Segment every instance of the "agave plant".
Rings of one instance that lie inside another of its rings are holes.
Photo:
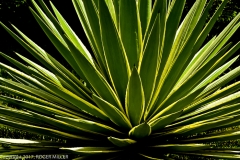
[[[2,156],[28,154],[50,154],[65,153],[69,155],[77,155],[77,159],[168,159],[172,154],[234,159],[240,159],[238,148],[221,148],[215,147],[217,141],[235,140],[240,138],[240,131],[232,129],[224,129],[240,124],[240,82],[236,82],[230,85],[225,86],[240,74],[240,66],[227,73],[224,72],[237,60],[238,56],[233,57],[234,53],[240,48],[240,43],[233,45],[229,40],[240,25],[240,13],[235,17],[220,34],[206,42],[205,40],[227,2],[226,0],[222,3],[207,23],[208,13],[214,0],[197,0],[184,18],[182,18],[185,0],[120,0],[72,0],[75,9],[91,47],[92,51],[88,51],[82,42],[74,32],[54,5],[50,2],[54,14],[42,0],[37,3],[33,0],[32,2],[35,9],[30,9],[37,22],[59,52],[78,75],[73,74],[62,64],[30,39],[14,26],[15,33],[1,23],[6,30],[16,40],[44,66],[43,67],[24,56],[16,53],[26,64],[20,62],[3,53],[0,54],[20,69],[18,70],[0,62],[0,66],[11,75],[13,80],[0,78],[0,90],[22,98],[15,98],[5,95],[0,95],[0,100],[18,108],[12,108],[5,105],[0,105],[0,123],[18,129],[47,136],[55,137],[62,140],[58,142],[18,139],[0,138],[2,145],[0,152]]]

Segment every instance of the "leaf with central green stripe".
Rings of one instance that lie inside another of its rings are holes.
[[[189,77],[191,73],[192,75],[192,72],[188,73],[188,72],[192,66],[201,55],[213,42],[216,38],[216,36],[215,36],[205,44],[195,55],[191,61],[191,63],[190,61],[187,67],[186,65],[186,68],[179,79],[180,80],[176,83],[175,87],[178,86],[184,82],[184,80],[188,78],[188,75]]]
[[[163,116],[154,120],[149,122],[150,127],[151,125],[152,131],[156,131],[163,128],[169,124],[170,124],[177,118],[181,115],[183,111],[177,111],[179,112],[174,112],[174,113]]]
[[[36,154],[48,154],[46,153],[51,154],[59,154],[61,153],[57,150],[53,148],[23,148],[25,149],[10,151],[11,152],[2,153],[0,156],[1,159],[9,159],[10,157],[15,159],[16,158],[12,155],[18,155],[18,157],[22,157],[21,156],[26,158],[27,157],[33,159],[34,159],[37,157],[33,155]],[[69,153],[70,152],[65,152],[65,154]]]
[[[144,36],[148,25],[151,17],[151,16],[152,0],[139,0],[137,1],[139,10],[141,24],[142,32],[142,37]]]
[[[93,99],[98,106],[112,121],[113,122],[119,126],[125,129],[131,129],[132,127],[131,123],[130,122],[123,112],[121,111],[111,104],[99,97],[94,94],[93,95]]]
[[[0,118],[0,122],[3,124],[8,125],[15,128],[23,130],[26,130],[33,133],[38,134],[46,135],[56,137],[62,138],[66,138],[82,140],[89,140],[91,141],[94,140],[86,137],[82,137],[77,135],[71,134],[64,132],[56,130],[57,129],[41,127],[27,124],[18,122],[12,120],[8,120]]]
[[[42,89],[46,90],[48,89],[44,86],[38,81],[34,78],[26,74],[25,73],[15,69],[7,65],[0,63],[0,67],[5,69],[7,71],[13,74],[18,76],[28,83],[34,86],[37,86]]]
[[[99,1],[99,13],[100,23],[102,42],[103,47],[108,69],[110,76],[112,84],[113,85],[115,90],[116,90],[122,104],[124,104],[126,90],[129,76],[130,76],[130,69],[128,60],[122,43],[119,34],[112,18],[108,9],[106,2],[104,0],[100,0],[102,1]]]
[[[144,155],[144,154],[138,154],[142,156],[141,158],[144,157],[144,158],[147,158],[148,160],[163,160],[162,158],[164,158],[164,160],[175,160],[170,158],[167,158],[167,156],[162,156],[162,155],[159,155],[159,154],[155,156],[153,156],[151,155],[150,157],[149,155]],[[157,157],[157,158],[156,158]],[[161,159],[160,159],[161,158]]]
[[[220,54],[220,60],[218,60],[219,58],[216,56],[219,56],[219,55],[217,55],[210,60],[207,64],[202,67],[185,81],[182,85],[177,88],[175,88],[172,92],[162,103],[163,107],[167,103],[179,98],[180,97],[184,95],[188,95],[190,90],[192,91],[194,89],[193,87],[197,84],[205,77],[207,77],[208,73],[211,71],[212,67],[216,66],[221,61],[223,57],[225,57],[228,53],[225,54],[225,55],[221,57],[222,56]],[[238,68],[233,69],[239,73],[238,71],[240,71],[240,67],[236,67]],[[227,73],[230,74],[231,72]],[[217,81],[220,80],[219,78]],[[223,78],[222,76],[221,78]],[[225,82],[224,80],[223,82]],[[193,94],[192,92],[191,94]]]
[[[89,4],[92,5],[92,0],[88,1],[76,0],[72,0],[74,7],[82,26],[88,40],[95,56],[95,57],[101,68],[102,69],[104,69],[105,68],[104,72],[106,72],[106,63],[104,57],[104,55],[101,41],[100,30],[98,19],[96,24],[96,16],[94,12],[96,12],[95,8],[90,11],[88,11]],[[99,26],[97,28],[97,26],[92,27],[92,23],[93,23]],[[92,13],[94,13],[90,15],[92,16],[88,16],[88,12]],[[98,7],[98,3],[94,6]],[[95,37],[94,34],[98,35],[100,35]],[[98,30],[93,29],[96,27],[97,29]],[[105,76],[107,76],[106,74]]]
[[[161,17],[163,16],[164,18],[164,15],[166,19],[165,30],[164,43],[163,45],[161,61],[159,71],[158,70],[157,82],[155,83],[159,84],[155,86],[155,92],[156,92],[153,98],[154,100],[158,97],[158,93],[161,88],[161,84],[162,80],[166,74],[164,70],[165,66],[170,55],[170,52],[174,41],[181,17],[181,15],[183,11],[184,5],[186,0],[172,0],[169,7],[165,9],[166,5],[167,2],[163,2],[167,0],[155,0],[152,13],[151,20],[149,25],[148,32],[150,32],[150,27],[152,23],[153,25],[154,20],[153,18],[157,16],[157,14],[160,10]],[[144,36],[146,37],[148,33]]]
[[[56,114],[64,116],[68,116],[70,114],[68,113],[63,111],[50,107],[34,103],[21,100],[12,98],[5,96],[1,95],[0,97],[0,101],[1,100],[5,102],[8,102],[10,104],[18,105],[20,108],[29,110],[37,112],[42,114],[45,115],[51,116],[52,114]]]
[[[139,13],[137,5],[136,0],[120,0],[119,3],[119,9],[120,7],[119,14],[119,30],[121,39],[124,46],[129,63],[131,69],[134,65],[137,65],[141,50],[142,50],[142,38],[140,20]]]
[[[118,25],[117,18],[116,10],[114,5],[113,0],[104,0],[108,8],[109,9],[106,9],[107,12],[108,10],[112,18],[115,25],[117,26]],[[100,5],[99,3],[99,7],[100,9]],[[99,0],[98,1],[100,4]]]
[[[89,86],[87,86],[79,79],[72,73],[68,70],[60,63],[50,55],[48,53],[48,57],[52,62],[53,63],[54,63],[56,70],[54,73],[56,73],[58,77],[59,76],[64,80],[69,83],[69,85],[73,86],[74,88],[80,90],[81,92],[81,89],[85,91],[86,93],[90,94],[92,93],[90,89],[86,87],[90,87]],[[88,85],[89,83],[90,82],[86,81],[87,79],[85,78],[84,81],[85,82],[89,82],[87,84]]]
[[[70,91],[62,87],[59,87],[52,84],[43,80],[39,79],[38,80],[42,83],[49,88],[52,92],[53,93],[79,108],[91,114],[104,120],[108,121],[108,119],[106,115],[98,108],[88,101],[85,100],[76,95]]]
[[[123,139],[112,137],[108,137],[108,140],[114,144],[116,146],[121,147],[125,147],[136,143],[136,141],[131,139]]]
[[[145,32],[144,36],[143,34],[145,41],[150,34],[152,27],[154,24],[155,19],[160,13],[161,18],[160,18],[163,23],[165,24],[165,18],[167,18],[167,0],[155,0],[152,10],[148,11],[146,10],[150,10],[147,8],[149,4],[148,3],[152,1],[153,0],[138,0],[138,2],[140,6],[140,10],[141,22],[143,16],[141,12],[143,12],[143,10],[145,10],[145,12],[149,12],[144,15],[144,17],[148,16],[147,14],[151,14],[149,16],[150,19],[148,19],[148,23],[144,24],[147,25],[145,31],[143,30]],[[175,18],[175,21],[173,22],[176,22],[176,19],[177,13],[174,18]],[[147,7],[142,4],[148,4],[147,6]],[[173,1],[173,5],[175,2],[176,1]],[[177,4],[179,8],[179,6],[181,5]],[[144,7],[144,9],[141,8]],[[180,15],[179,13],[178,17]],[[143,27],[144,29],[144,26]]]
[[[145,109],[145,103],[144,94],[142,86],[141,79],[135,66],[132,71],[131,77],[130,77],[127,88],[125,105],[126,109],[126,113],[130,120],[133,126],[139,125]]]
[[[77,127],[82,128],[86,130],[91,131],[98,133],[106,134],[106,135],[110,133],[115,134],[121,134],[119,135],[124,134],[115,129],[104,124],[98,123],[96,122],[78,118],[79,119],[74,118],[64,117],[56,115],[55,114],[55,118],[56,118],[69,124],[73,125]]]
[[[235,52],[231,52],[235,50],[234,48],[239,46],[234,46],[229,52],[225,53],[220,52],[212,58],[207,62],[201,65],[201,67],[197,70],[190,76],[188,78],[185,82],[187,82],[187,85],[186,83],[180,86],[183,87],[184,87],[185,92],[188,92],[188,90],[186,87],[186,86],[189,87],[193,86],[193,84],[198,83],[209,75],[210,72],[217,69],[218,66],[219,68],[221,64],[226,61],[229,56]],[[236,30],[240,25],[240,23],[234,27],[228,26],[226,29],[226,31],[221,33],[217,38],[215,43],[211,44],[211,45],[204,53],[206,54],[202,55],[202,58],[199,58],[198,61],[202,61],[202,63],[208,54],[215,52],[216,54],[219,49],[220,48],[214,48],[214,47],[216,44],[216,42],[221,43],[222,46],[226,43],[229,37],[229,34],[233,34],[231,33],[237,31]],[[197,65],[198,63],[202,64],[200,62],[196,62],[193,64]],[[240,19],[240,14],[239,17]],[[223,54],[218,54],[221,53]],[[228,33],[229,31],[230,33]],[[185,88],[184,86],[185,85]]]
[[[93,59],[90,53],[89,52],[78,37],[75,34],[68,25],[67,23],[60,14],[57,10],[52,4],[50,1],[50,3],[55,13],[59,19],[59,23],[57,20],[47,7],[45,3],[41,0],[39,2],[46,14],[46,16],[44,13],[37,4],[38,3],[33,2],[33,4],[42,20],[46,23],[51,30],[52,32],[53,30],[55,37],[56,35],[58,39],[61,40],[62,44],[66,45],[65,41],[64,43],[63,35],[66,34],[70,36],[73,40],[76,46],[80,49],[82,54],[94,65]],[[81,70],[77,70],[78,75],[88,84],[88,82],[83,74]],[[64,55],[60,52],[63,56],[65,58],[70,58],[66,60],[68,61],[73,59],[72,58],[70,54],[68,55]],[[71,64],[73,68],[77,66],[72,62],[74,64]]]
[[[60,120],[39,114],[31,111],[26,111],[28,112],[32,115],[37,119],[39,119],[39,121],[44,122],[51,125],[52,126],[56,127],[58,130],[63,132],[76,134],[81,136],[90,137],[92,138],[96,136],[99,140],[106,137],[101,137],[99,136],[104,136],[103,134],[96,132],[88,130],[86,130],[77,126],[70,124]]]
[[[91,32],[93,36],[92,37],[93,40],[89,41],[92,45],[93,47],[96,46],[93,50],[93,51],[100,66],[104,72],[106,72],[106,61],[104,57],[103,46],[102,46],[100,30],[99,18],[98,14],[99,12],[97,8],[98,6],[98,2],[95,2],[94,4],[94,0],[85,0],[81,2],[77,2],[82,9],[82,12],[84,12],[85,10],[86,16],[83,16],[84,19],[89,22],[88,25]],[[105,74],[107,75],[107,73],[104,73]],[[82,22],[83,24],[83,19]]]
[[[84,56],[94,65],[93,60],[91,55],[87,49],[83,44],[81,41],[70,27],[67,23],[66,21],[59,12],[50,0],[50,3],[56,16],[57,16],[57,18],[62,28],[67,35],[71,39],[75,46],[77,46],[77,47]]]
[[[218,18],[221,14],[228,1],[222,1],[221,5],[219,7],[209,21],[202,30],[201,32],[198,36],[197,42],[195,43],[193,51],[195,52],[195,51],[199,50],[199,49],[202,45],[211,30],[216,22]],[[210,1],[207,7],[211,7],[213,2],[211,1]],[[204,14],[208,15],[208,11]],[[205,18],[207,17],[206,15]]]
[[[63,31],[63,30],[60,25],[56,18],[54,16],[47,7],[45,3],[44,4],[43,0],[39,0],[39,2],[45,12],[42,11],[42,10],[34,0],[31,0],[33,5],[37,12],[39,16],[46,24],[53,32],[58,38],[62,43],[65,43],[61,35]]]
[[[3,143],[8,143],[15,144],[13,143],[20,144],[30,144],[35,143],[33,144],[38,143],[40,142],[30,140],[20,139],[14,139],[0,138],[0,143],[1,143],[5,142]]]
[[[93,66],[91,64],[83,55],[79,53],[79,51],[74,45],[68,37],[64,37],[66,41],[74,56],[74,59],[75,57],[78,65],[79,65],[83,72],[86,77],[93,88],[101,97],[117,107],[121,110],[123,110],[122,105],[114,91],[113,91],[111,87],[106,80],[97,69]]]
[[[44,141],[36,140],[19,139],[9,138],[0,138],[0,143],[6,144],[10,144],[10,148],[9,149],[17,150],[15,149],[19,148],[23,147],[22,148],[26,147],[25,149],[29,147],[30,149],[32,146],[37,147],[44,147],[46,146],[50,148],[48,149],[62,146],[64,146],[68,147],[69,145],[65,143],[66,144],[59,142]]]
[[[166,100],[165,105],[160,107],[156,109],[152,116],[154,116],[155,117],[151,118],[151,120],[155,120],[155,119],[161,116],[163,116],[167,114],[173,113],[184,109],[186,106],[187,105],[194,101],[195,98],[203,91],[205,87],[201,87],[203,88],[200,88],[192,93],[189,94],[176,101],[173,104],[171,101],[172,99],[169,100],[169,99]]]
[[[206,120],[200,121],[187,125],[184,126],[176,129],[172,131],[173,134],[190,135],[197,133],[200,133],[211,129],[216,128],[225,124],[227,124],[233,122],[240,117],[238,116],[227,116],[225,117],[221,116],[219,117],[215,117],[211,119],[210,118]]]
[[[240,112],[240,110],[238,109],[240,105],[240,103],[238,103],[236,104],[223,106],[208,112],[201,114],[195,115],[197,116],[192,116],[189,118],[185,116],[179,117],[177,120],[177,122],[170,125],[169,126],[169,127],[176,126],[176,125],[181,126],[191,124],[198,121],[207,120],[211,118],[223,116],[223,117],[226,116],[230,115],[237,114]]]
[[[37,59],[43,64],[50,70],[54,73],[60,76],[66,80],[67,80],[67,82],[77,88],[81,87],[84,91],[89,93],[89,89],[85,86],[69,71],[64,67],[45,51],[40,47],[37,45],[26,36],[14,26],[13,26],[16,31],[21,35],[26,42],[25,42],[16,35],[0,22],[0,23],[12,36],[15,39],[29,52]],[[80,75],[84,80],[86,80],[82,75],[84,74]],[[9,61],[10,59],[5,56],[3,57],[7,58]],[[18,66],[19,68],[19,65]],[[77,84],[79,85],[76,85]]]
[[[53,46],[57,49],[57,53],[49,53],[29,38],[12,24],[13,31],[0,22],[2,27],[35,58],[36,62],[24,55],[17,54],[25,63],[20,62],[6,54],[0,53],[5,58],[19,68],[18,70],[0,62],[0,125],[6,125],[11,132],[17,130],[40,135],[42,140],[36,142],[13,139],[0,139],[0,158],[7,159],[4,155],[40,155],[53,154],[57,156],[77,160],[88,160],[147,159],[158,160],[163,159],[170,160],[187,156],[211,158],[239,159],[240,148],[223,149],[215,145],[223,145],[220,141],[237,140],[240,136],[240,131],[236,126],[240,125],[240,81],[236,80],[240,73],[240,66],[235,65],[239,58],[237,51],[240,47],[240,42],[229,42],[240,26],[240,14],[239,12],[220,34],[212,35],[210,31],[227,4],[228,0],[195,0],[189,4],[189,0],[71,0],[81,24],[88,42],[88,46],[82,43],[81,34],[77,35],[70,27],[64,14],[60,13],[53,1],[37,0],[29,0],[32,4],[34,11],[30,6],[30,11]],[[64,58],[55,57],[59,52]],[[218,7],[215,12],[212,6]]]
[[[116,25],[119,30],[119,21],[120,15],[119,17],[120,12],[119,14],[120,10],[119,6],[120,4],[119,5],[120,1],[121,0],[112,0],[113,3],[116,16],[116,23],[117,21]],[[96,0],[94,1],[98,1],[100,0]],[[95,3],[96,5],[96,2]]]
[[[23,71],[29,74],[30,75],[34,75],[38,77],[40,77],[49,81],[49,79],[48,78],[52,79],[54,81],[59,85],[61,86],[61,84],[55,75],[41,67],[39,68],[42,69],[44,73],[45,72],[47,76],[48,76],[50,77],[47,77],[42,74],[36,70],[32,68],[31,69],[29,65],[28,67],[21,63],[4,54],[1,51],[0,54],[1,55],[16,66]],[[13,75],[11,74],[12,77],[18,81],[21,81],[21,83],[26,84],[33,87],[33,84],[29,83],[29,80],[28,82],[17,76],[16,77],[16,72],[13,71],[16,70],[12,68],[10,71],[10,67],[8,70],[12,73],[15,75]],[[16,54],[20,56],[17,52]],[[17,74],[19,74],[18,72]],[[26,75],[25,77],[27,77]]]
[[[113,148],[109,147],[76,147],[72,148],[61,148],[59,149],[65,150],[69,150],[78,154],[85,155],[92,155],[107,154],[119,152],[119,150],[114,150]]]
[[[155,93],[155,97],[158,96],[154,106],[151,111],[150,114],[162,103],[171,92],[175,84],[178,80],[180,78],[181,74],[184,70],[184,64],[189,60],[191,60],[188,58],[194,55],[191,51],[192,47],[190,47],[196,40],[198,35],[197,31],[199,30],[196,19],[200,17],[193,17],[195,16],[200,15],[203,8],[206,1],[207,0],[197,0],[190,11],[186,17],[183,21],[178,30],[172,47],[162,73],[160,82]],[[190,35],[188,35],[188,32],[190,32]],[[197,30],[196,32],[195,29]],[[167,38],[167,33],[166,36]]]
[[[34,17],[37,21],[48,37],[54,45],[59,52],[66,60],[76,72],[80,75],[82,74],[81,71],[78,66],[71,53],[67,47],[66,44],[62,43],[53,32],[43,21],[32,9],[31,11]]]
[[[206,111],[210,111],[216,108],[221,106],[233,104],[240,101],[239,96],[240,98],[240,91],[237,92],[233,94],[228,95],[230,96],[224,96],[226,97],[217,100],[210,103],[208,103],[197,110],[193,111],[190,113],[189,113],[187,117],[190,117],[195,115],[199,115],[201,113],[205,113]]]
[[[2,78],[0,76],[0,82],[9,87],[16,90],[23,92],[27,94],[32,95],[36,97],[38,97],[42,99],[50,101],[57,104],[62,104],[60,105],[65,106],[71,109],[77,111],[75,110],[79,111],[79,109],[76,109],[76,107],[60,98],[49,93],[42,90],[36,89],[29,86],[24,85],[20,83],[15,82],[8,79]]]
[[[220,99],[224,97],[225,96],[227,96],[239,90],[240,88],[240,83],[239,81],[234,83],[233,84],[226,87],[222,89],[217,91],[210,95],[200,100],[198,100],[198,97],[195,102],[188,107],[184,109],[183,114],[179,119],[183,119],[189,116],[187,115],[189,114],[185,114],[188,113],[194,110],[200,106],[201,106],[210,102],[214,100],[215,99]]]
[[[34,125],[38,124],[39,126],[39,124],[43,125],[38,121],[40,120],[36,120],[31,114],[27,113],[24,111],[20,111],[16,109],[10,108],[5,108],[4,106],[0,105],[0,109],[1,113],[0,113],[1,115],[10,116],[16,117],[22,120],[27,121],[31,124],[36,124]]]
[[[225,71],[237,60],[239,56],[238,56],[234,58],[222,66],[220,67],[211,74],[206,78],[196,87],[191,91],[193,92],[201,87],[206,85],[206,84],[210,83],[215,79],[218,77]]]
[[[60,82],[55,75],[44,68],[35,63],[27,58],[17,53],[16,53],[17,55],[30,65],[32,66],[40,72],[49,79],[51,80],[49,81],[51,81],[57,85],[62,86]]]
[[[231,132],[223,133],[225,132],[221,133],[216,133],[212,135],[207,135],[209,134],[199,137],[195,137],[183,140],[180,140],[180,142],[191,142],[189,143],[194,142],[194,143],[197,142],[207,142],[212,141],[210,142],[222,141],[233,140],[239,138],[240,134],[240,131],[229,131]]]
[[[0,89],[7,92],[7,93],[14,94],[21,97],[34,103],[43,105],[51,107],[55,109],[57,109],[65,112],[61,112],[63,113],[67,116],[73,117],[75,118],[79,118],[80,115],[81,116],[86,117],[80,113],[76,113],[69,109],[66,109],[66,108],[55,104],[39,98],[33,96],[29,94],[24,93],[17,90],[12,89],[8,87],[0,85]],[[78,115],[79,115],[79,116],[75,116]]]
[[[16,66],[23,71],[29,74],[33,74],[35,73],[26,66],[18,61],[12,58],[1,52],[0,53],[1,57],[2,56],[10,62]]]
[[[129,132],[129,136],[133,138],[134,139],[139,139],[149,136],[151,133],[151,129],[150,125],[145,122],[141,124],[132,128]]]
[[[180,152],[193,151],[206,149],[210,148],[210,146],[205,144],[197,144],[193,143],[191,144],[171,144],[159,145],[148,147],[151,149],[155,149],[156,151],[159,150],[164,150],[173,151],[177,152],[176,151]]]
[[[160,16],[159,13],[155,20],[154,24],[149,37],[146,43],[146,46],[143,52],[143,53],[142,57],[140,57],[138,70],[141,78],[145,97],[145,103],[147,107],[152,96],[154,90],[157,73],[160,62],[161,56],[160,57],[161,43],[161,39],[160,30],[162,29],[161,27],[160,20]]]
[[[218,89],[220,88],[218,87],[225,85],[235,78],[240,75],[240,67],[237,67],[226,74],[222,76],[213,82],[208,85],[204,90],[198,97],[198,98],[207,96],[208,95],[212,93],[212,92],[217,90]]]

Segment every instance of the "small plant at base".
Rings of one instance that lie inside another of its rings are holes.
[[[237,60],[238,56],[228,60],[240,47],[240,43],[233,45],[227,41],[235,33],[240,24],[239,20],[240,14],[236,16],[222,32],[203,45],[204,41],[228,1],[223,1],[207,24],[205,25],[209,10],[214,0],[197,0],[181,23],[180,20],[186,0],[155,0],[152,8],[152,0],[72,0],[75,9],[92,48],[92,53],[89,52],[81,41],[70,27],[51,1],[50,2],[54,15],[48,8],[42,0],[38,1],[41,7],[33,0],[34,10],[30,8],[34,17],[53,44],[74,70],[81,79],[81,81],[53,57],[36,44],[15,27],[16,34],[3,24],[1,24],[11,36],[17,40],[23,47],[42,63],[43,67],[16,52],[16,54],[30,66],[28,66],[0,52],[1,55],[17,66],[18,70],[0,62],[0,67],[9,72],[16,81],[13,81],[0,77],[0,90],[21,97],[27,101],[17,99],[1,95],[0,100],[6,103],[16,105],[21,109],[15,109],[0,105],[0,123],[12,127],[30,132],[66,140],[66,143],[0,138],[3,147],[0,150],[2,156],[11,155],[51,153],[52,154],[63,153],[75,155],[79,155],[78,159],[154,159],[158,158],[168,159],[170,154],[189,155],[218,158],[239,159],[238,149],[215,148],[210,142],[233,140],[240,138],[240,131],[235,130],[212,133],[209,131],[240,125],[239,113],[240,99],[240,82],[236,82],[226,87],[220,88],[240,75],[240,66],[219,77],[227,69]],[[208,131],[205,135],[200,133]]]

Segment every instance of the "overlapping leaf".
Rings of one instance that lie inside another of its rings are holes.
[[[32,0],[35,10],[29,8],[34,17],[55,47],[75,72],[76,76],[49,53],[36,44],[23,33],[12,25],[17,34],[1,23],[4,29],[41,63],[36,62],[20,54],[16,53],[27,65],[0,52],[2,56],[15,65],[18,69],[2,63],[0,65],[9,75],[11,79],[0,78],[0,123],[15,128],[42,135],[55,137],[65,141],[64,143],[46,142],[0,138],[2,159],[6,155],[14,155],[50,153],[65,153],[80,156],[75,159],[141,159],[168,159],[171,154],[233,159],[239,159],[238,153],[240,149],[222,149],[214,147],[213,142],[239,139],[240,133],[238,129],[224,131],[224,128],[240,125],[240,97],[240,81],[221,88],[240,75],[240,66],[226,73],[227,69],[238,60],[239,56],[233,56],[239,49],[240,43],[233,45],[229,40],[236,32],[240,26],[240,13],[235,17],[220,34],[207,41],[207,37],[214,24],[228,2],[224,0],[206,25],[205,23],[214,0],[210,0],[207,5],[207,0],[196,0],[186,17],[182,17],[185,0],[72,0],[75,9],[91,47],[92,51],[87,49],[51,1],[48,6],[43,0],[36,2]]]

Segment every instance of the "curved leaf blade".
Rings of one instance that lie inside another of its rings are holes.
[[[150,127],[151,125],[152,131],[156,131],[163,128],[169,124],[170,124],[181,115],[183,111],[179,111],[177,112],[176,112],[160,117],[154,120],[149,122]]]
[[[141,124],[132,128],[129,132],[129,136],[133,138],[134,139],[139,139],[144,138],[150,135],[152,130],[151,129],[150,125],[148,125],[148,124],[144,122],[144,123]]]
[[[99,15],[101,32],[102,42],[105,57],[109,73],[111,82],[122,104],[124,104],[127,85],[129,76],[130,76],[130,71],[129,62],[124,48],[115,24],[110,14],[110,12],[106,3],[105,0],[101,0],[100,2],[99,0]]]
[[[112,137],[108,137],[108,140],[114,144],[115,145],[119,147],[125,147],[136,143],[136,141],[131,139],[123,139]]]
[[[142,47],[142,42],[141,25],[137,3],[135,0],[120,0],[119,3],[119,31],[120,35],[128,60],[131,69],[135,65],[137,65]]]
[[[125,129],[131,129],[132,127],[132,126],[130,122],[123,112],[118,109],[114,106],[101,98],[93,94],[93,99],[98,106],[111,120],[113,122],[119,126]]]
[[[125,105],[126,109],[126,113],[130,120],[133,125],[134,126],[139,125],[141,121],[145,108],[145,102],[144,93],[141,81],[141,79],[135,66],[132,71],[131,77],[130,77],[127,88]]]

